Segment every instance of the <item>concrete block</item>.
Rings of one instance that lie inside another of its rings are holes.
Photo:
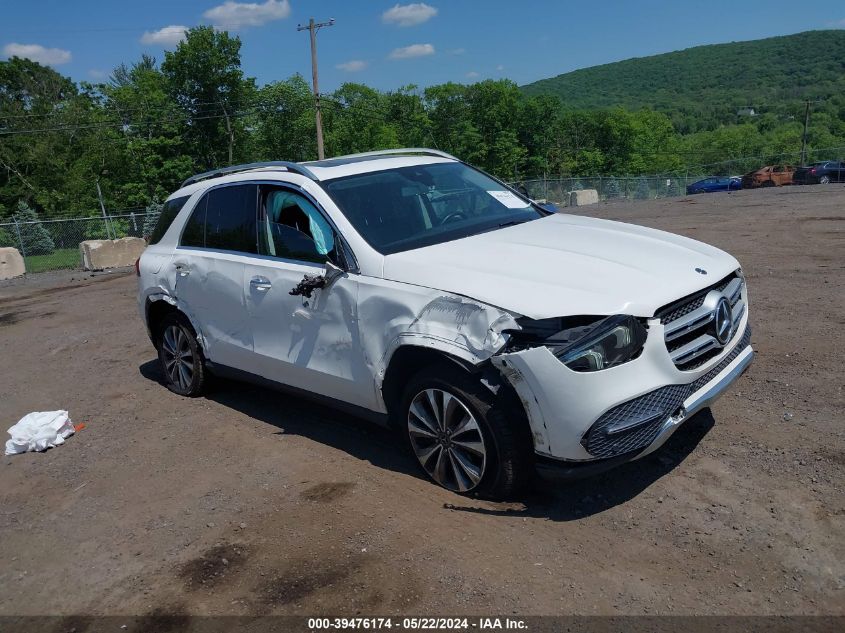
[[[598,191],[594,189],[586,189],[584,190],[571,191],[570,195],[569,206],[582,206],[599,203]]]
[[[146,247],[145,239],[134,237],[126,237],[114,240],[89,240],[79,243],[80,253],[84,270],[99,270],[133,266]]]
[[[0,280],[3,280],[21,276],[25,274],[25,264],[23,258],[20,253],[16,248],[8,247],[0,248]]]

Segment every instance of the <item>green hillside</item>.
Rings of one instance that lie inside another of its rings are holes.
[[[813,108],[840,120],[845,118],[845,30],[825,30],[752,41],[702,46],[664,54],[634,59],[578,70],[523,86],[522,90],[529,95],[551,94],[559,97],[565,106],[575,109],[609,108],[619,106],[627,109],[652,108],[669,114],[679,133],[687,133],[742,121],[743,117],[736,113],[744,106],[753,106],[758,114],[774,115],[779,119],[803,116],[803,99],[822,100]]]

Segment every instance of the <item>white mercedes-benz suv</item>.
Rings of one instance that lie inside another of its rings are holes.
[[[450,490],[496,498],[512,496],[536,474],[578,476],[645,456],[660,447],[685,419],[714,400],[752,361],[746,284],[736,258],[698,241],[639,226],[551,212],[495,179],[447,154],[424,148],[375,152],[306,163],[273,162],[235,166],[191,177],[169,198],[139,263],[139,308],[158,353],[168,388],[187,397],[201,394],[210,374],[281,386],[396,427],[428,477]]]

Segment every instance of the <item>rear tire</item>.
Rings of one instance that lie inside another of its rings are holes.
[[[196,333],[187,318],[180,313],[171,313],[164,317],[159,327],[156,342],[160,363],[167,388],[179,395],[190,397],[196,397],[202,394],[207,386],[208,375],[203,354],[198,342]]]
[[[819,182],[821,184],[830,184],[831,181],[829,176],[825,175],[825,176],[820,177]]]
[[[511,498],[525,489],[533,477],[533,447],[527,421],[520,405],[510,401],[501,388],[497,397],[475,378],[454,365],[443,363],[424,368],[410,380],[404,391],[398,417],[406,443],[427,476],[439,485],[460,494],[499,500]]]

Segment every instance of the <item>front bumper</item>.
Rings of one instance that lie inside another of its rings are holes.
[[[649,335],[641,355],[633,361],[599,372],[580,373],[568,369],[545,346],[497,355],[492,360],[520,397],[530,423],[535,449],[540,462],[563,462],[562,467],[575,470],[579,467],[594,469],[602,462],[620,463],[641,457],[659,448],[686,418],[712,403],[747,367],[753,359],[747,309],[733,338],[720,353],[697,369],[687,371],[678,369],[671,360],[664,344],[664,328],[658,319],[649,320]]]
[[[748,345],[711,380],[689,396],[678,409],[676,413],[667,417],[659,422],[654,436],[645,447],[610,457],[589,461],[570,461],[541,457],[537,460],[536,469],[541,478],[549,480],[568,480],[592,476],[611,469],[619,465],[636,460],[658,450],[685,421],[717,399],[747,368],[753,360],[754,350]]]

